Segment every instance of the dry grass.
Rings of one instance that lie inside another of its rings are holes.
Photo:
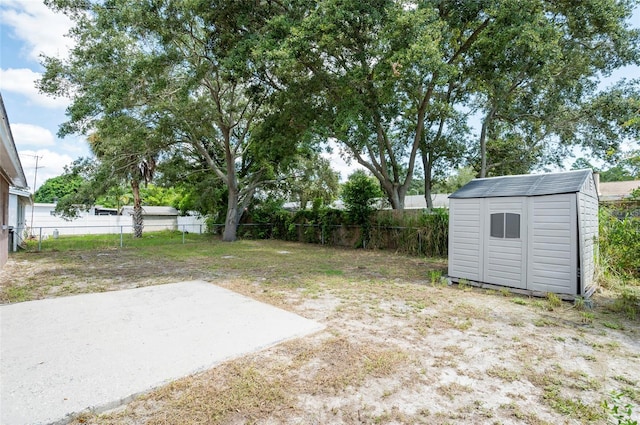
[[[508,423],[539,424],[608,423],[600,404],[614,390],[623,392],[625,401],[637,407],[640,394],[635,388],[640,380],[640,338],[638,322],[604,307],[589,311],[589,320],[570,304],[548,300],[529,300],[517,303],[507,292],[431,285],[431,278],[445,269],[445,262],[398,255],[386,252],[325,249],[317,246],[271,241],[243,241],[232,245],[214,241],[201,244],[118,250],[56,252],[15,255],[0,273],[0,299],[4,303],[90,292],[112,290],[193,279],[206,280],[323,323],[327,330],[228,362],[205,372],[184,378],[139,397],[120,409],[102,414],[87,413],[76,418],[74,423],[99,424],[359,424],[366,423],[395,424]]]

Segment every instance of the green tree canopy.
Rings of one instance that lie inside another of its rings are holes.
[[[572,164],[572,169],[580,169],[589,168],[600,173],[600,181],[605,182],[621,181],[640,180],[640,150],[633,150],[618,158],[611,167],[600,169],[594,166],[585,158],[579,158]]]
[[[363,2],[352,0],[326,0],[315,4],[298,20],[291,20],[279,47],[267,53],[273,62],[285,58],[287,76],[307,84],[309,96],[317,100],[321,113],[316,130],[323,136],[336,139],[347,154],[377,178],[393,208],[403,208],[404,198],[411,184],[418,154],[422,156],[426,196],[430,193],[432,176],[462,164],[466,153],[471,153],[481,175],[525,172],[545,164],[560,162],[569,152],[569,147],[578,144],[597,150],[595,130],[611,145],[625,140],[619,127],[610,126],[611,108],[605,109],[596,90],[598,78],[625,64],[639,63],[639,32],[627,25],[634,5],[630,2],[613,0],[586,0],[577,5],[573,1],[503,0],[485,2],[429,1],[407,3],[382,0]],[[477,144],[470,141],[469,121],[478,114],[483,117]],[[590,118],[585,112],[590,104],[596,117]],[[471,152],[465,152],[465,144],[473,147]]]
[[[38,188],[34,195],[34,201],[38,203],[54,203],[66,196],[76,193],[82,185],[84,180],[80,175],[76,174],[71,171],[72,167],[66,166],[64,174],[46,180],[43,185]]]
[[[224,195],[224,240],[234,240],[239,218],[255,196],[300,169],[301,145],[336,140],[344,153],[375,177],[392,207],[400,210],[422,159],[425,198],[429,199],[434,181],[442,180],[448,170],[471,163],[481,176],[526,172],[542,165],[561,162],[576,144],[601,157],[616,151],[621,141],[637,133],[638,81],[629,81],[599,92],[598,79],[623,65],[640,63],[640,31],[627,25],[635,2],[623,0],[501,0],[483,1],[431,0],[408,2],[390,0],[248,1],[111,0],[107,2],[48,0],[48,4],[71,17],[75,24],[71,34],[77,43],[68,58],[46,58],[40,88],[46,93],[71,96],[73,100],[60,133],[96,134],[106,143],[95,151],[107,167],[101,175],[110,178],[116,175],[138,185],[140,166],[181,162],[186,170],[206,169],[210,176],[198,178],[194,197],[205,192],[214,199],[188,202],[217,209]],[[481,116],[479,134],[471,135],[471,121]]]
[[[375,203],[379,201],[383,193],[380,188],[379,182],[362,170],[358,170],[349,176],[347,181],[342,185],[341,194],[348,216],[353,222],[361,226],[363,231],[362,240],[364,246],[368,239],[371,215],[375,210]]]
[[[301,209],[306,209],[309,203],[316,203],[320,202],[321,205],[328,205],[338,197],[339,191],[339,174],[332,169],[329,160],[316,153],[313,153],[305,157],[301,157],[296,167],[291,169],[291,173],[284,182],[286,186],[285,193],[289,194],[289,200],[299,202]]]
[[[227,194],[224,240],[235,241],[237,225],[244,209],[251,201],[257,189],[277,176],[279,168],[288,166],[295,154],[310,108],[300,108],[299,97],[294,103],[269,81],[262,55],[257,54],[259,44],[268,39],[268,22],[284,14],[284,5],[277,2],[256,3],[252,1],[226,2],[187,2],[172,0],[145,2],[130,0],[112,0],[109,4],[50,0],[52,7],[66,13],[76,24],[72,31],[76,44],[69,57],[64,59],[46,58],[46,71],[40,85],[43,91],[53,94],[70,94],[74,99],[68,111],[69,120],[61,127],[61,132],[88,134],[98,127],[100,138],[110,142],[103,147],[109,162],[124,161],[134,168],[115,166],[114,171],[126,171],[134,185],[138,183],[134,169],[136,165],[147,164],[161,152],[165,156],[182,155],[195,164],[203,162]]]

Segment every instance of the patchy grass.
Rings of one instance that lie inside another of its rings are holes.
[[[377,423],[383,424],[512,423],[542,424],[575,423],[606,425],[608,419],[600,406],[614,388],[625,403],[639,403],[640,361],[638,323],[628,311],[635,298],[615,296],[595,300],[592,310],[549,299],[522,298],[506,290],[483,290],[460,285],[446,286],[444,260],[410,257],[387,252],[343,249],[277,241],[240,241],[229,245],[212,238],[170,244],[160,235],[135,247],[90,249],[74,244],[39,253],[23,252],[13,256],[0,274],[0,302],[7,303],[192,280],[204,280],[324,323],[326,330],[302,339],[290,341],[176,381],[139,397],[120,409],[100,414],[88,412],[77,417],[74,424],[206,424]]]
[[[15,302],[96,291],[99,287],[109,290],[144,286],[192,279],[218,280],[221,276],[271,282],[275,285],[302,285],[306,282],[315,282],[337,277],[339,282],[366,279],[373,283],[395,279],[423,282],[425,269],[443,269],[443,260],[429,260],[399,256],[387,253],[364,251],[354,259],[349,254],[355,251],[275,241],[258,241],[246,240],[233,243],[224,243],[212,238],[187,244],[168,244],[172,232],[142,239],[137,247],[93,249],[89,237],[81,237],[79,241],[59,246],[58,250],[35,253],[25,252],[12,255],[13,262],[5,267],[0,278],[0,303]],[[65,289],[51,287],[58,285],[62,276]],[[398,264],[392,261],[393,257],[403,258]]]
[[[583,423],[592,423],[604,419],[605,415],[599,407],[586,404],[580,400],[572,397],[566,397],[561,394],[561,388],[557,386],[549,386],[545,388],[543,398],[552,408],[563,415],[579,420]]]
[[[473,391],[471,387],[467,385],[463,385],[456,382],[446,384],[442,385],[436,388],[437,392],[452,400],[458,396],[465,393],[470,393]]]
[[[320,364],[311,383],[313,393],[327,393],[338,394],[349,387],[356,388],[362,384],[367,377],[384,377],[392,374],[399,365],[407,361],[408,355],[398,350],[391,350],[358,344],[350,341],[344,337],[333,337],[326,341],[314,352],[305,354],[306,357],[314,357]]]
[[[495,377],[507,382],[512,382],[516,381],[520,379],[520,374],[513,370],[504,367],[498,366],[494,366],[486,371],[488,376]]]
[[[546,296],[547,300],[547,308],[549,311],[553,311],[553,310],[562,306],[562,300],[554,293],[549,292]]]

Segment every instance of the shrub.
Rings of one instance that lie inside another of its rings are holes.
[[[242,221],[253,225],[246,228],[246,237],[271,238],[285,240],[327,244],[337,246],[362,246],[364,240],[368,249],[387,249],[414,255],[424,255],[430,257],[443,257],[447,256],[448,230],[448,209],[435,209],[431,211],[411,210],[403,211],[391,210],[373,211],[364,226],[359,223],[354,223],[354,217],[347,212],[320,206],[311,210],[304,210],[293,212],[285,210],[277,204],[265,203],[252,208]],[[368,236],[362,234],[364,230],[368,231]],[[260,223],[264,226],[255,226]]]
[[[367,175],[364,171],[358,170],[349,176],[348,181],[343,185],[341,196],[347,210],[348,217],[356,224],[362,227],[362,239],[359,245],[366,247],[369,236],[371,216],[375,210],[374,205],[376,199],[382,197],[382,192],[377,181],[373,178]]]
[[[628,216],[621,218],[616,217],[609,208],[601,208],[599,214],[599,235],[600,265],[609,272],[621,274],[630,277],[640,277],[640,235],[640,218]]]

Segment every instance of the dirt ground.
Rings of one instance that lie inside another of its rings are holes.
[[[121,250],[69,254],[26,254],[13,257],[0,273],[1,301],[6,302],[197,279],[202,279],[326,324],[326,331],[267,349],[162,387],[112,412],[82,414],[73,423],[110,424],[421,424],[595,424],[616,423],[602,406],[603,401],[631,409],[630,419],[640,419],[640,322],[610,309],[613,300],[605,294],[596,295],[594,309],[552,299],[532,298],[460,285],[447,285],[437,278],[445,263],[378,252],[345,250],[335,253],[309,245],[257,242],[246,250],[172,258],[168,255],[147,255]],[[612,391],[621,395],[612,399]]]

